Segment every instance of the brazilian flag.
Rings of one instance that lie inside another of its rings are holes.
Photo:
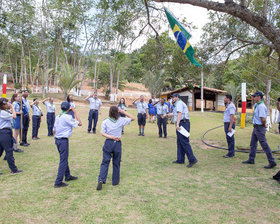
[[[199,62],[194,59],[193,54],[194,56],[194,51],[192,47],[189,42],[189,40],[191,36],[183,27],[171,13],[165,8],[165,12],[168,20],[170,24],[172,30],[176,39],[178,44],[188,58],[191,62],[192,64],[203,68],[203,67]]]

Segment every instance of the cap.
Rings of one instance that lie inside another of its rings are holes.
[[[61,110],[66,111],[70,108],[70,104],[67,102],[62,102],[61,106]]]
[[[170,96],[172,97],[179,97],[181,96],[177,93],[175,93]]]
[[[264,95],[263,94],[261,91],[258,91],[251,95],[251,96],[255,97],[256,96],[260,96],[262,99]]]

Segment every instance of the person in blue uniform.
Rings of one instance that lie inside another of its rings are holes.
[[[235,119],[236,108],[232,101],[232,95],[228,94],[227,94],[224,99],[224,102],[226,106],[226,108],[224,112],[223,120],[224,124],[224,130],[225,132],[228,145],[228,153],[222,157],[226,158],[233,158],[235,155],[235,142],[234,135],[230,136],[228,136],[228,133],[235,129],[234,119]]]
[[[70,111],[67,113],[70,114],[74,119],[75,117],[74,112],[72,110],[73,107],[75,109],[76,108],[73,97],[70,95],[67,96],[67,101],[70,105]]]
[[[254,164],[255,162],[256,153],[258,142],[259,141],[262,148],[266,154],[269,164],[263,168],[267,169],[271,169],[277,165],[274,158],[272,154],[272,152],[267,142],[265,134],[266,134],[266,130],[267,126],[266,122],[267,114],[267,109],[264,103],[263,98],[263,93],[259,91],[256,91],[252,96],[255,104],[254,105],[253,122],[252,122],[254,127],[253,130],[251,138],[250,148],[249,159],[245,161],[241,162],[244,164]]]
[[[126,102],[125,104],[125,99],[123,98],[121,98],[118,104],[118,109],[121,110],[126,111],[127,109]],[[120,114],[121,117],[125,117],[125,115],[121,113]],[[124,128],[123,126],[122,133],[123,135],[124,133]]]
[[[102,161],[99,175],[98,180],[97,190],[102,190],[102,184],[106,183],[108,172],[110,161],[113,157],[113,163],[112,184],[113,186],[118,185],[120,180],[120,166],[122,150],[121,143],[122,128],[126,125],[130,124],[134,119],[131,115],[122,110],[120,110],[115,106],[111,106],[109,112],[109,117],[102,122],[101,131],[102,135],[106,138],[103,148],[103,157]],[[125,118],[119,116],[120,113],[126,116]]]
[[[33,116],[32,114],[32,140],[36,140],[41,139],[38,136],[38,132],[40,127],[41,119],[41,118],[43,115],[41,108],[39,106],[39,102],[37,98],[36,98],[32,100],[34,101],[33,102],[30,106],[32,107]]]
[[[186,153],[189,163],[186,167],[191,167],[198,162],[196,158],[193,153],[189,140],[189,137],[187,137],[183,135],[179,132],[181,126],[189,132],[190,132],[190,125],[188,109],[186,104],[180,99],[180,95],[176,93],[172,95],[172,99],[174,103],[174,108],[173,112],[174,116],[174,121],[176,124],[177,144],[177,160],[172,162],[174,163],[183,164],[185,163],[185,155]]]
[[[5,151],[6,157],[7,162],[12,174],[19,173],[23,170],[19,170],[15,164],[14,156],[13,155],[13,143],[12,126],[12,122],[16,117],[16,113],[12,105],[13,104],[10,104],[6,98],[0,98],[0,157],[2,156],[3,152],[4,151]]]
[[[154,103],[152,99],[150,99],[149,102],[148,106],[149,118],[149,123],[151,123],[151,120],[154,124],[156,112],[156,108],[154,107]]]
[[[133,101],[133,104],[137,106],[138,115],[137,116],[138,120],[139,132],[138,136],[144,136],[144,128],[146,124],[146,120],[148,117],[148,105],[145,101],[144,103],[144,96],[142,95],[137,99]]]
[[[27,99],[29,95],[27,90],[23,90],[22,93],[22,112],[23,110],[22,119],[22,140],[20,145],[26,147],[30,145],[27,141],[27,137],[29,126],[30,118],[29,113],[30,109],[30,105]]]
[[[48,134],[48,136],[53,136],[53,129],[55,121],[55,116],[56,106],[55,106],[53,97],[50,97],[45,99],[41,102],[46,106],[47,112],[47,117],[46,115],[47,120]]]
[[[72,176],[70,173],[69,164],[68,166],[69,144],[69,139],[72,133],[72,129],[77,127],[78,126],[82,126],[82,123],[74,107],[73,109],[68,102],[63,102],[61,105],[61,109],[62,111],[56,118],[54,126],[53,131],[55,138],[55,143],[57,147],[60,156],[60,160],[57,177],[55,181],[54,187],[56,188],[68,186],[69,185],[63,182],[63,178],[65,177],[65,181],[68,181],[75,180],[79,177]],[[74,114],[76,119],[73,118],[72,115],[68,114],[71,108],[71,110],[72,110]]]
[[[15,94],[12,95],[11,102],[14,109],[16,113],[16,119],[13,119],[13,125],[14,133],[13,131],[14,144],[13,146],[14,152],[24,152],[24,151],[18,148],[18,137],[20,133],[21,125],[21,116],[22,112],[21,109],[21,105],[20,101],[21,97],[20,95],[15,93]]]
[[[101,108],[102,102],[98,97],[97,92],[94,92],[94,94],[90,95],[84,99],[88,101],[89,101],[90,105],[90,109],[88,119],[88,133],[92,132],[90,131],[92,130],[95,135],[96,133],[96,128],[98,120],[99,113],[100,115],[101,113]],[[93,126],[92,127],[92,122],[93,124]],[[93,122],[91,121],[95,121]]]
[[[155,106],[156,104],[157,110],[157,123],[159,131],[159,137],[162,138],[162,133],[164,134],[164,138],[167,138],[167,122],[169,110],[167,105],[165,103],[165,99],[161,99],[161,100],[154,103],[153,106]],[[163,132],[162,130],[163,127]]]

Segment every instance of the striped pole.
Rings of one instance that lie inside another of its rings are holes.
[[[246,93],[246,83],[242,83],[242,104],[241,119],[241,128],[245,128],[245,124],[246,112],[246,96],[247,98]]]
[[[4,74],[3,79],[3,92],[2,97],[5,98],[6,98],[6,94],[7,82],[7,76],[8,75]]]

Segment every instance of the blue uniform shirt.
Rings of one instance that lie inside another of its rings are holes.
[[[228,104],[224,112],[223,121],[224,122],[230,122],[230,115],[235,115],[236,109],[235,105],[231,102],[232,103]]]
[[[39,106],[34,104],[32,107],[32,109],[33,115],[37,116],[41,116],[42,115],[42,111],[40,107]]]
[[[20,108],[21,106],[19,102],[15,101],[12,103],[12,104],[14,108],[15,112],[20,112]]]
[[[113,120],[110,118],[105,119],[102,123],[101,128],[101,133],[105,133],[116,137],[120,137],[121,139],[122,134],[122,130],[124,126],[129,124],[131,123],[131,119],[129,118],[119,117],[117,121]]]
[[[267,109],[264,103],[262,102],[259,104],[255,104],[254,106],[255,110],[254,108],[253,120],[253,124],[262,125],[261,117],[262,118],[266,118],[267,116]]]
[[[30,105],[28,101],[28,100],[23,97],[22,96],[22,100],[25,106],[25,109],[27,113],[28,113],[30,109]]]
[[[94,97],[90,97],[88,100],[90,103],[90,109],[97,110],[99,110],[99,108],[102,104],[102,102],[99,98],[95,99]]]
[[[4,110],[0,110],[0,129],[8,128],[12,129],[13,114],[8,111]]]
[[[181,100],[179,99],[175,104],[173,112],[174,116],[174,121],[176,122],[177,120],[178,112],[181,112],[182,113],[181,120],[188,119],[189,119],[188,108],[186,104]]]
[[[70,137],[72,133],[72,129],[73,127],[75,128],[78,126],[79,122],[72,117],[72,115],[67,114],[63,113],[65,114],[59,115],[57,116],[55,122],[53,130],[57,133],[55,133],[55,138],[59,138],[57,139],[64,138],[68,138]]]
[[[168,106],[166,104],[162,105],[163,104],[159,103],[156,105],[157,109],[157,114],[160,115],[166,115],[169,111]]]
[[[56,108],[54,103],[46,102],[43,104],[45,105],[47,109],[47,113],[55,113]]]
[[[140,114],[146,113],[146,109],[148,109],[148,104],[145,102],[139,102],[141,101],[133,103],[137,106],[137,109],[138,113],[142,113]]]

